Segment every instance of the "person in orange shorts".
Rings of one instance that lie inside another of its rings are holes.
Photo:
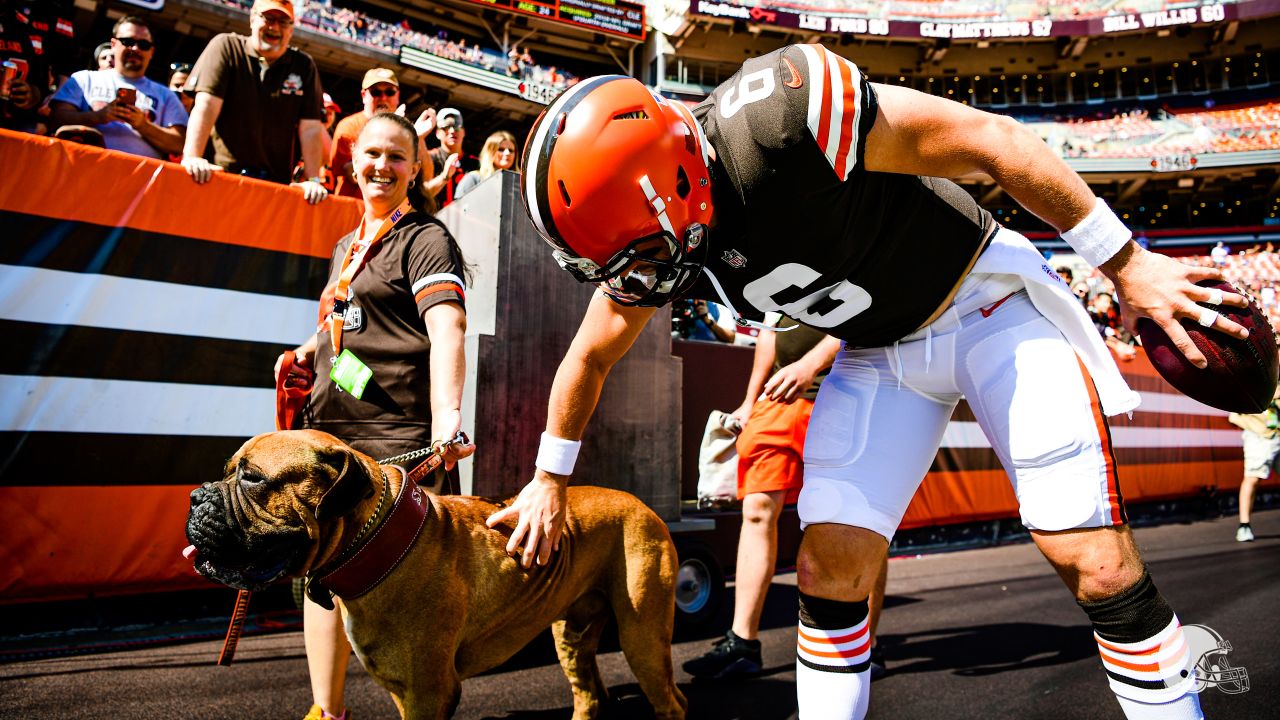
[[[778,520],[785,505],[795,503],[803,483],[803,446],[815,397],[841,345],[836,339],[783,316],[775,331],[763,330],[757,342],[751,376],[742,405],[732,414],[742,429],[738,439],[738,497],[742,502],[742,523],[737,554],[734,616],[731,629],[704,655],[684,663],[683,670],[698,678],[725,678],[756,674],[762,669],[758,631],[765,596],[773,577],[776,561]],[[884,573],[882,568],[873,605],[877,611],[884,592]]]

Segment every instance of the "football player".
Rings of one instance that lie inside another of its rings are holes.
[[[490,517],[490,525],[518,517],[507,551],[524,546],[522,563],[545,562],[561,534],[566,484],[604,379],[658,307],[680,296],[717,300],[747,325],[773,310],[841,339],[844,345],[816,401],[805,448],[805,483],[797,509],[806,531],[797,560],[800,596],[797,683],[801,719],[862,718],[869,702],[867,600],[876,567],[936,452],[956,402],[964,396],[1014,485],[1022,521],[1092,622],[1111,687],[1129,719],[1201,717],[1192,677],[1182,677],[1183,637],[1178,620],[1147,574],[1127,524],[1105,417],[1132,410],[1140,398],[1128,388],[1079,302],[1029,241],[1000,225],[949,178],[986,174],[1021,205],[1054,227],[1081,256],[1115,282],[1128,321],[1151,316],[1200,367],[1205,361],[1178,322],[1185,317],[1243,338],[1245,329],[1196,302],[1243,306],[1245,298],[1197,287],[1195,281],[1221,276],[1214,268],[1190,267],[1140,248],[1111,209],[1035,135],[1013,120],[904,88],[869,83],[854,64],[818,45],[793,45],[751,60],[693,110],[654,94],[634,79],[611,75],[584,80],[554,101],[537,121],[526,144],[522,193],[531,219],[561,265],[579,281],[599,284],[579,331],[556,374],[534,476],[513,505]]]

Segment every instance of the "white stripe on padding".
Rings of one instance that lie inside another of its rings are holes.
[[[294,344],[306,339],[314,327],[318,301],[162,282],[0,264],[0,319],[37,323],[78,326],[249,341]]]
[[[258,388],[57,377],[0,375],[0,431],[35,432],[64,432],[159,435],[248,437],[274,429],[275,395],[273,387]],[[264,372],[265,385],[270,381],[268,367]]]
[[[1143,427],[1121,427],[1111,426],[1111,432],[1114,448],[1145,448],[1212,447],[1235,448],[1240,446],[1240,431],[1219,429]],[[976,421],[951,421],[945,430],[941,446],[952,448],[990,448],[990,444]]]
[[[416,294],[420,290],[429,285],[442,282],[450,282],[457,285],[465,291],[465,285],[460,277],[450,273],[436,273],[425,277],[412,284],[412,292]]]

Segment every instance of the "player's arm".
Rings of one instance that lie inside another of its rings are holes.
[[[1221,279],[1221,271],[1215,268],[1192,267],[1140,248],[1110,210],[1096,198],[1085,182],[1032,131],[1014,120],[906,88],[875,84],[879,111],[866,142],[864,164],[866,170],[943,177],[956,177],[985,173],[1018,203],[1061,232],[1077,251],[1093,256],[1101,270],[1113,281],[1122,303],[1122,315],[1131,331],[1138,316],[1148,316],[1160,325],[1189,360],[1203,368],[1205,359],[1177,320],[1181,318],[1199,319],[1203,308],[1195,303],[1209,300],[1212,291],[1194,285],[1202,279]],[[1248,336],[1245,328],[1222,316],[1214,326],[1239,337]],[[1227,293],[1223,304],[1242,307],[1247,303],[1243,296]]]
[[[571,444],[581,440],[598,401],[603,384],[614,364],[625,355],[656,310],[652,308],[620,306],[598,291],[592,298],[582,323],[554,378],[549,402],[546,435],[551,437],[551,443]],[[507,554],[513,554],[523,544],[522,565],[546,564],[552,551],[557,549],[567,510],[566,495],[569,474],[555,474],[539,467],[529,483],[510,506],[490,516],[486,523],[491,527],[515,517],[518,522],[507,544]]]

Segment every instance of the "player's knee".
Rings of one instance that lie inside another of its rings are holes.
[[[848,600],[866,600],[873,586],[882,557],[887,548],[887,541],[876,533],[862,528],[830,524],[811,526],[807,529],[797,559],[797,582],[800,590],[811,595]]]
[[[1078,578],[1075,594],[1078,600],[1086,601],[1112,597],[1139,582],[1146,572],[1140,558],[1135,551],[1128,547],[1118,544],[1108,544],[1094,549],[1076,567]]]

